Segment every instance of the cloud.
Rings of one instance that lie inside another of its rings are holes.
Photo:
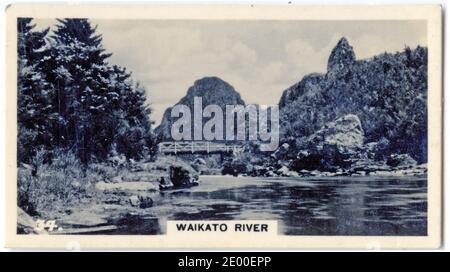
[[[98,25],[97,32],[103,35],[103,44],[106,50],[113,53],[110,62],[124,67],[133,72],[133,80],[140,81],[147,90],[148,99],[154,109],[151,119],[159,123],[166,108],[174,104],[185,95],[187,90],[197,79],[207,76],[217,76],[230,83],[241,95],[246,102],[270,105],[276,104],[284,90],[301,79],[304,75],[315,72],[325,72],[329,54],[340,38],[345,35],[353,47],[358,59],[367,58],[385,51],[389,52],[402,50],[406,46],[426,45],[426,24],[422,21],[257,21],[188,21],[166,20],[90,20],[93,24]],[[38,27],[52,26],[56,20],[36,20]]]
[[[330,50],[327,45],[327,47],[321,49],[317,49],[317,47],[313,47],[311,43],[305,39],[296,39],[291,41],[286,44],[285,49],[287,56],[289,56],[288,60],[293,63],[291,65],[298,67],[302,67],[304,73],[321,72],[325,72],[328,57],[326,53],[331,51]]]
[[[367,33],[362,35],[358,39],[354,40],[352,44],[354,48],[357,58],[362,59],[370,58],[378,54],[385,52],[395,52],[404,50],[406,46],[413,47],[413,48],[419,45],[426,45],[426,37],[412,37],[403,39],[400,43],[397,39],[389,37],[385,37],[375,34]]]

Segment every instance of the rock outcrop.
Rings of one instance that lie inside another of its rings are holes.
[[[151,197],[143,195],[133,195],[129,197],[129,201],[130,205],[134,207],[138,207],[143,209],[147,208],[152,207],[153,203],[153,199]]]
[[[349,43],[345,37],[344,37],[339,40],[337,44],[332,51],[329,57],[327,67],[328,71],[331,71],[336,69],[340,69],[353,65],[356,60],[356,57],[352,47]]]
[[[32,234],[37,233],[35,229],[36,227],[36,223],[33,218],[24,211],[19,207],[17,207],[17,232],[20,234]]]
[[[299,82],[290,87],[284,91],[280,99],[279,103],[279,107],[282,108],[288,105],[299,98],[301,96],[309,92],[310,93],[320,92],[320,82],[324,80],[324,76],[320,74],[314,73],[306,76]]]
[[[364,135],[359,118],[355,115],[350,114],[341,117],[332,122],[328,123],[322,128],[310,136],[305,139],[301,139],[298,143],[298,148],[300,151],[297,156],[297,159],[293,161],[291,168],[297,171],[304,170],[332,170],[337,167],[349,167],[351,164],[351,160],[358,157],[363,147],[364,139]]]
[[[103,182],[98,182],[95,184],[95,188],[100,191],[106,192],[121,191],[155,191],[158,189],[157,188],[153,183],[149,182],[143,182],[139,181],[137,182],[133,181],[130,181],[126,182],[109,183]]]
[[[396,168],[407,167],[411,167],[417,165],[417,163],[412,157],[407,154],[391,154],[391,156],[387,159],[386,164],[392,167],[398,167]]]
[[[336,146],[339,152],[344,154],[353,153],[362,148],[364,140],[364,134],[359,117],[353,114],[349,114],[339,118],[332,122],[328,123],[321,129],[309,137],[306,142],[307,148],[310,150],[314,150],[318,151],[323,150],[327,146]]]
[[[322,74],[311,74],[306,76],[299,82],[285,90],[279,102],[280,112],[280,142],[292,144],[296,139],[309,137],[320,129],[327,123],[347,114],[357,115],[360,119],[366,142],[372,143],[368,150],[371,156],[379,160],[385,160],[392,154],[408,154],[420,164],[427,161],[427,48],[419,46],[413,49],[407,47],[403,52],[383,53],[368,59],[357,60],[352,47],[346,39],[342,37],[331,52],[328,61],[326,73]],[[291,152],[299,152],[293,148]]]
[[[182,166],[170,166],[169,169],[169,178],[172,184],[173,184],[173,188],[187,188],[198,185],[198,175],[194,174],[194,172],[187,168]]]
[[[282,160],[287,159],[288,155],[289,157],[290,150],[290,146],[288,143],[284,143],[273,153],[272,153],[271,157],[277,160]]]
[[[226,161],[223,165],[222,171],[222,175],[229,175],[238,176],[238,175],[246,173],[251,172],[249,163],[236,159],[230,161]]]

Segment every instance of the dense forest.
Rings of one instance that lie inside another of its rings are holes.
[[[108,59],[111,55],[103,49],[101,36],[87,19],[60,19],[52,32],[49,28],[37,31],[31,18],[18,18],[18,31],[18,162],[29,163],[38,150],[44,150],[48,159],[52,158],[53,151],[72,152],[84,164],[95,161],[103,161],[109,156],[121,155],[133,159],[149,158],[154,154],[155,146],[151,132],[150,109],[146,101],[145,88],[132,80],[131,75],[125,68],[109,64]]]

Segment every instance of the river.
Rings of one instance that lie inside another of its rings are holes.
[[[157,234],[164,233],[166,220],[277,220],[280,234],[291,235],[412,235],[416,236],[427,235],[427,178],[410,177],[393,178],[389,177],[289,178],[262,178],[219,176],[202,176],[198,187],[167,192],[155,204],[154,208],[149,208],[149,216],[129,216],[114,223],[120,225],[114,234]]]

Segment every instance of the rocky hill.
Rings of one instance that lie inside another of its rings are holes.
[[[279,102],[280,110],[281,141],[295,147],[292,151],[299,152],[308,136],[314,134],[326,124],[349,114],[356,116],[360,120],[364,137],[364,144],[371,146],[383,146],[377,153],[378,159],[387,159],[392,153],[408,154],[420,163],[427,161],[427,49],[423,47],[418,47],[414,49],[406,48],[403,52],[391,53],[385,53],[366,60],[357,60],[352,47],[346,39],[342,38],[332,51],[328,61],[326,74],[311,74],[306,76],[299,82],[285,90]]]
[[[194,82],[194,85],[189,88],[186,95],[177,103],[174,105],[186,105],[190,108],[192,113],[194,109],[194,97],[201,97],[202,99],[203,108],[208,105],[219,105],[225,113],[225,105],[245,105],[245,103],[238,92],[228,83],[217,77],[205,77]],[[169,107],[164,114],[160,126],[154,129],[160,140],[171,140],[171,127],[173,120],[170,116],[172,107]]]

